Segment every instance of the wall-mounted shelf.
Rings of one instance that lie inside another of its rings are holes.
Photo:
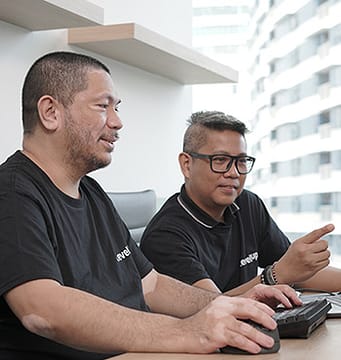
[[[32,30],[47,30],[51,29],[87,26],[103,24],[104,20],[104,9],[85,0],[0,0],[0,20]]]
[[[134,23],[128,23],[113,25],[97,26],[69,29],[68,32],[68,41],[70,45],[75,45],[81,48],[95,52],[102,55],[144,70],[163,76],[183,84],[225,83],[230,82],[237,82],[238,78],[238,72],[227,66],[213,60],[188,47],[182,45],[141,26]]]

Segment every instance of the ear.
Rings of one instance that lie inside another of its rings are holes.
[[[181,152],[179,155],[178,159],[181,169],[182,172],[185,178],[189,178],[192,161],[192,157],[188,154],[184,152]]]
[[[60,111],[60,106],[59,102],[52,97],[53,96],[45,95],[38,100],[37,107],[38,112],[41,124],[45,129],[49,131],[53,131],[57,129],[59,125],[61,112]]]

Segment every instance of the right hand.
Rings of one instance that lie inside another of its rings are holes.
[[[238,319],[250,319],[270,329],[275,329],[277,325],[272,318],[274,312],[271,308],[264,304],[254,300],[243,298],[223,296],[219,296],[210,303],[198,313],[181,321],[181,326],[185,333],[185,351],[195,353],[211,353],[222,347],[228,345],[242,349],[252,353],[259,353],[262,347],[272,347],[274,343],[273,339],[257,330],[252,326]]]
[[[328,249],[328,242],[320,238],[334,230],[334,225],[328,224],[307,234],[304,236],[294,241],[282,257],[275,266],[276,274],[278,282],[281,283],[292,284],[302,282],[308,279],[314,275],[329,264],[330,253]]]
[[[272,308],[276,308],[278,304],[283,304],[287,308],[292,308],[294,304],[294,306],[298,306],[302,305],[302,301],[297,295],[294,289],[289,286],[285,284],[280,284],[272,286],[261,284],[257,284],[252,288],[247,291],[239,296],[256,300],[266,304]]]

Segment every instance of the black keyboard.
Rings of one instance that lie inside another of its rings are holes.
[[[332,292],[330,293],[317,293],[301,294],[300,297],[303,302],[303,303],[310,302],[316,300],[326,299],[331,305],[331,308],[327,315],[327,318],[340,318],[341,316],[341,293],[337,292]]]
[[[326,320],[327,314],[331,307],[330,303],[325,299],[320,300],[316,300],[306,303],[301,306],[290,309],[282,308],[277,308],[274,317],[277,323],[280,337],[283,338],[308,338],[315,329]]]

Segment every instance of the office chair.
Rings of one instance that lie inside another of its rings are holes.
[[[132,237],[136,242],[139,245],[141,237],[146,226],[156,211],[156,195],[155,191],[151,189],[133,192],[107,192],[115,207],[121,217],[126,224],[130,232]]]

